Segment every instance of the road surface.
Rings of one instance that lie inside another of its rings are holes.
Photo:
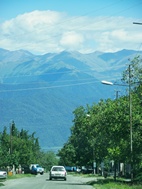
[[[49,180],[49,176],[48,173],[43,174],[45,175],[39,175],[41,174],[34,176],[36,177],[28,177],[17,179],[13,179],[9,180],[7,179],[3,184],[5,185],[0,188],[3,189],[93,189],[93,187],[89,185],[88,185],[85,183],[91,180],[95,180],[95,177],[89,178],[84,178],[84,177],[68,175],[67,177],[67,181],[61,180]]]

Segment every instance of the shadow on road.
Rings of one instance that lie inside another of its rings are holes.
[[[46,179],[46,181],[53,182],[57,184],[66,185],[91,185],[89,184],[85,183],[81,182],[83,183],[79,182],[71,182],[65,181],[61,179],[54,179],[52,180]]]

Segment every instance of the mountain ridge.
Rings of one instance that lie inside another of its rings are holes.
[[[1,67],[0,72],[1,76],[0,95],[0,102],[1,108],[0,113],[1,131],[4,125],[5,126],[9,127],[10,120],[14,120],[16,125],[19,129],[25,129],[30,132],[36,132],[36,136],[39,137],[39,141],[42,149],[49,149],[60,148],[66,141],[70,134],[70,128],[72,125],[73,116],[72,112],[79,106],[84,106],[87,104],[97,103],[101,99],[112,98],[114,94],[114,87],[107,87],[101,84],[101,80],[111,80],[111,81],[120,79],[122,72],[126,67],[125,63],[128,62],[128,58],[132,58],[137,55],[137,51],[125,50],[113,53],[108,53],[96,52],[88,54],[82,54],[78,52],[69,52],[65,51],[60,53],[49,53],[42,55],[35,55],[29,52],[22,50],[12,52],[4,49],[0,49],[0,65]]]

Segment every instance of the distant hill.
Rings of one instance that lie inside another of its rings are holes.
[[[22,128],[27,130],[31,133],[36,132],[36,135],[39,139],[42,149],[57,149],[63,146],[63,145],[67,140],[70,134],[70,128],[72,125],[73,116],[72,112],[79,106],[83,105],[96,103],[101,99],[114,98],[114,87],[101,85],[101,80],[118,81],[121,77],[122,72],[125,68],[129,58],[131,59],[138,54],[137,52],[132,50],[124,50],[113,53],[108,53],[96,52],[88,54],[82,54],[78,52],[68,52],[64,51],[60,53],[48,53],[44,55],[34,55],[29,52],[23,50],[13,51],[9,51],[4,49],[0,49],[0,116],[1,132],[3,129],[3,125],[9,127],[11,120],[14,120],[17,128],[21,129]],[[142,55],[142,52],[138,53]]]

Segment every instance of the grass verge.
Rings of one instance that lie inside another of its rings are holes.
[[[3,186],[4,186],[4,182],[8,179],[8,180],[11,179],[15,179],[27,177],[35,177],[35,175],[29,174],[16,174],[14,175],[9,176],[8,174],[7,179],[0,179],[0,187]]]
[[[142,189],[142,183],[136,184],[136,183],[132,185],[132,184],[123,178],[117,178],[117,179],[115,182],[113,177],[109,177],[105,179],[104,178],[104,177],[92,174],[79,174],[73,173],[71,174],[75,176],[88,177],[95,178],[95,179],[86,183],[86,184],[91,185],[96,189]]]
[[[99,179],[101,178],[97,179],[97,181],[91,181],[86,183],[90,185],[91,185],[96,189],[142,189],[142,185],[140,184],[133,184],[132,186],[132,184],[128,182],[128,183],[123,180],[120,180],[114,181],[112,177],[112,180],[111,178],[103,179]]]
[[[27,177],[35,177],[35,175],[31,174],[14,174],[16,175],[14,175],[9,176],[8,174],[7,179],[15,179]]]

